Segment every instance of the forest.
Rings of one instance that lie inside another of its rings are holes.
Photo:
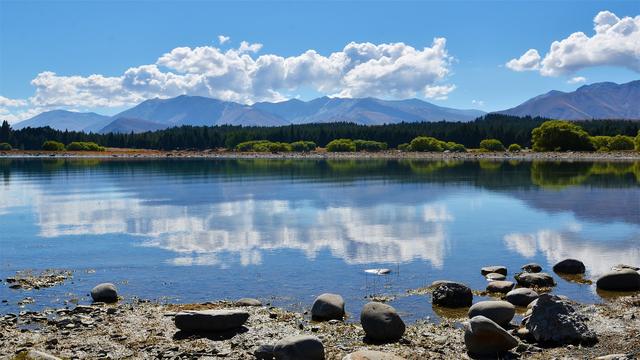
[[[524,147],[531,147],[532,130],[548,120],[543,118],[518,117],[496,114],[489,114],[470,122],[432,122],[404,123],[370,126],[344,122],[329,123],[304,124],[273,127],[247,127],[227,125],[219,126],[184,126],[144,133],[117,133],[99,134],[56,130],[48,127],[13,130],[6,121],[0,128],[0,143],[9,143],[14,149],[39,150],[45,141],[54,141],[66,144],[74,142],[93,142],[105,147],[171,150],[182,150],[191,149],[198,150],[222,148],[232,149],[241,143],[253,140],[267,140],[275,142],[291,143],[302,140],[311,141],[323,148],[334,139],[360,139],[383,142],[391,148],[407,143],[419,136],[427,136],[450,142],[461,144],[468,148],[477,148],[483,139],[498,139],[504,144],[518,144]],[[640,129],[640,121],[630,120],[591,120],[576,122],[592,136],[636,135]]]

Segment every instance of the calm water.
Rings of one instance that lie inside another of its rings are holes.
[[[16,303],[28,295],[36,300],[25,309],[64,305],[64,301],[74,297],[87,304],[89,288],[105,280],[116,283],[122,295],[179,302],[196,302],[249,296],[293,309],[308,308],[316,295],[327,291],[344,295],[348,312],[357,315],[367,295],[397,295],[391,303],[409,319],[434,315],[428,296],[406,295],[407,290],[422,287],[437,279],[461,280],[475,289],[484,289],[486,281],[478,272],[483,265],[508,265],[511,275],[525,263],[537,261],[547,269],[562,258],[573,257],[584,261],[591,279],[618,263],[640,264],[640,163],[447,162],[423,161],[195,160],[34,160],[0,159],[0,277],[5,278],[19,270],[57,268],[74,270],[73,281],[45,290],[17,291],[0,284],[1,297],[0,313],[19,310]],[[602,301],[593,286],[568,282],[554,275],[559,284],[554,291],[588,303]],[[375,276],[363,273],[366,268],[391,267],[393,275]]]

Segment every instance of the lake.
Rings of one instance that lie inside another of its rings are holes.
[[[73,279],[53,288],[26,291],[10,289],[2,282],[0,313],[64,306],[67,299],[89,304],[88,292],[96,283],[114,282],[125,299],[136,297],[172,302],[198,302],[251,297],[293,310],[309,308],[316,295],[327,291],[341,294],[347,302],[347,311],[357,318],[362,305],[372,296],[387,296],[405,319],[438,318],[427,295],[414,295],[407,291],[423,287],[440,278],[461,281],[480,291],[488,284],[479,269],[488,265],[507,265],[510,279],[525,263],[538,262],[558,281],[554,292],[586,303],[603,301],[593,285],[566,281],[550,270],[554,263],[568,257],[581,259],[587,267],[586,279],[594,279],[617,263],[640,265],[640,162],[537,162],[389,160],[302,160],[238,159],[234,160],[8,159],[0,159],[0,278],[5,279],[20,270],[73,269]],[[371,268],[391,268],[390,275],[380,276],[364,273]],[[36,302],[19,307],[17,302],[28,296]]]

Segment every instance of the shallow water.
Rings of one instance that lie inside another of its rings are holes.
[[[356,317],[367,296],[394,296],[392,303],[408,320],[430,316],[437,319],[427,295],[407,295],[407,290],[425,286],[438,279],[458,280],[482,291],[488,282],[479,274],[482,265],[508,265],[510,278],[524,263],[539,262],[549,273],[553,264],[566,257],[581,259],[588,269],[586,279],[594,279],[617,263],[640,265],[640,163],[461,162],[390,160],[180,160],[0,159],[0,277],[5,279],[19,270],[57,268],[74,270],[73,279],[60,286],[39,290],[14,290],[0,283],[0,313],[62,305],[71,298],[87,304],[90,287],[103,281],[115,282],[123,296],[181,302],[194,302],[251,297],[296,310],[309,307],[315,296],[323,292],[341,293],[347,300],[347,311]],[[594,285],[572,283],[553,274],[559,284],[553,291],[583,302],[601,302]],[[391,268],[391,275],[381,276],[364,273],[369,268]],[[19,309],[17,302],[30,295],[36,302]]]

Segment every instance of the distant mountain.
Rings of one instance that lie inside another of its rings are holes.
[[[29,119],[18,123],[13,126],[16,130],[28,127],[36,128],[49,126],[55,129],[60,130],[96,132],[112,121],[111,117],[106,116],[94,113],[84,113],[61,110],[55,110],[44,112]]]
[[[96,132],[103,133],[130,133],[132,132],[137,133],[149,131],[161,130],[167,128],[166,124],[162,124],[141,119],[127,118],[120,117],[116,119],[111,122],[106,126],[102,128]]]
[[[582,86],[573,92],[551,91],[547,93],[533,98],[516,107],[502,111],[497,113],[519,116],[537,116],[556,119],[573,120],[600,119],[640,119],[640,79],[624,84],[619,84],[608,82],[597,83]]]

